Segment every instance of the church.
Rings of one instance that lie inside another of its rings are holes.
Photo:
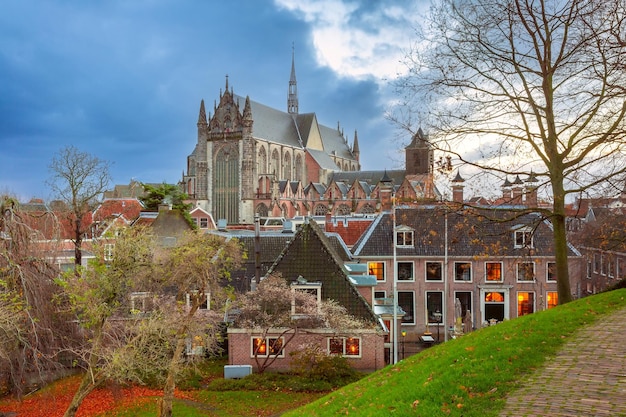
[[[420,130],[406,149],[407,169],[390,171],[361,171],[358,137],[356,130],[351,145],[339,125],[335,129],[319,123],[315,113],[299,113],[299,107],[294,57],[292,53],[291,70],[288,88],[286,111],[275,109],[234,93],[227,76],[225,88],[207,116],[204,100],[201,100],[197,125],[197,142],[193,151],[187,158],[187,167],[180,184],[196,206],[211,214],[215,220],[224,219],[228,225],[252,224],[255,216],[293,218],[297,216],[371,214],[381,210],[379,188],[382,180],[393,182],[395,188],[408,198],[421,199],[436,199],[436,190],[432,181],[433,156],[427,139]]]

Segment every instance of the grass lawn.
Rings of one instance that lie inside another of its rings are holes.
[[[617,309],[626,308],[626,288],[581,299],[556,308],[525,316],[477,331],[446,343],[438,345],[349,385],[297,410],[283,414],[283,417],[352,415],[365,416],[449,416],[478,417],[497,416],[505,404],[507,394],[514,390],[527,374],[544,365],[547,359],[554,356],[563,343],[578,329]]]
[[[504,405],[508,394],[532,371],[539,368],[580,328],[617,309],[626,308],[626,288],[578,300],[556,308],[508,321],[433,347],[330,393],[325,385],[281,375],[253,375],[242,380],[222,380],[223,362],[211,362],[203,371],[204,381],[189,381],[191,389],[180,392],[174,406],[174,415],[178,417],[213,416],[225,417],[278,416],[286,417],[351,415],[360,416],[497,416]],[[160,392],[138,387],[101,390],[89,396],[79,411],[79,417],[154,417]],[[68,378],[51,385],[20,402],[7,398],[0,401],[0,412],[18,412],[18,417],[61,416],[77,385],[78,378]],[[259,386],[264,386],[265,390],[253,390]]]

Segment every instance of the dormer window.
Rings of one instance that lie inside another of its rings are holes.
[[[312,295],[316,301],[317,311],[318,315],[321,303],[321,292],[322,282],[309,282],[300,275],[297,280],[291,284],[291,288],[294,295],[292,298],[292,304],[291,313],[293,318],[303,317],[307,317],[311,315],[311,306],[305,304],[302,299],[298,299],[295,295],[296,292],[308,293]]]
[[[526,248],[524,247],[533,248],[533,236],[532,229],[528,228],[520,228],[514,231],[514,247],[517,248]]]
[[[396,247],[414,247],[414,230],[406,226],[398,226],[396,229]]]

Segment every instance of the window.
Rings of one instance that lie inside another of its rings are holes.
[[[618,278],[620,278],[620,279],[625,277],[624,260],[620,258],[618,258],[616,262],[616,273]]]
[[[130,309],[132,314],[144,314],[149,312],[154,309],[154,300],[152,294],[149,292],[133,292],[130,297],[131,307]]]
[[[593,259],[593,272],[595,273],[599,273],[600,271],[600,258],[599,254],[595,253],[594,252]]]
[[[208,218],[204,217],[199,219],[199,227],[202,229],[207,229],[208,227],[209,221],[208,223]]]
[[[386,298],[386,291],[375,291],[374,294],[374,298],[377,299],[382,299]]]
[[[454,280],[461,282],[471,282],[472,278],[471,273],[471,262],[455,262],[454,265],[455,271]]]
[[[606,262],[604,254],[601,254],[600,257],[600,274],[602,275],[606,275]]]
[[[592,266],[592,262],[590,261],[588,261],[587,264],[587,278],[590,279],[591,277]]]
[[[500,282],[503,280],[502,271],[502,263],[498,262],[486,262],[485,265],[486,282]]]
[[[534,312],[534,292],[518,292],[517,313],[519,318],[524,315],[531,314]]]
[[[283,346],[284,342],[283,338],[273,337],[268,337],[264,338],[260,337],[253,337],[252,342],[251,357],[267,357],[269,356],[284,357],[284,353]]]
[[[442,262],[426,262],[426,281],[443,281],[442,268]]]
[[[609,256],[607,260],[607,273],[609,278],[613,278],[614,276],[614,264],[612,258]]]
[[[405,313],[402,319],[402,324],[415,324],[414,291],[398,291],[398,304],[402,309]]]
[[[546,266],[547,272],[547,276],[546,278],[548,282],[554,282],[557,280],[556,271],[556,263],[554,262],[547,262],[547,268]]]
[[[527,229],[517,230],[514,233],[514,237],[515,243],[514,247],[516,248],[533,247],[532,236],[532,231]]]
[[[198,310],[210,310],[210,294],[202,294],[201,300],[197,300],[199,303]],[[196,301],[200,294],[196,290],[186,294],[186,305],[189,310]]]
[[[328,350],[331,355],[338,355],[350,357],[360,357],[360,346],[361,342],[360,338],[352,337],[346,338],[343,337],[339,338],[328,338]]]
[[[369,275],[373,275],[377,277],[377,281],[384,281],[385,279],[385,266],[384,262],[370,262],[369,261],[368,266]]]
[[[443,296],[442,292],[436,291],[438,292],[426,291],[426,307],[427,319],[429,324],[438,324],[442,323],[442,316]]]
[[[558,304],[558,292],[554,291],[548,291],[547,294],[547,308],[549,309],[557,306]]]
[[[406,226],[399,226],[396,231],[396,247],[414,247],[413,234],[413,230],[408,229]]]
[[[517,264],[517,281],[524,282],[530,282],[534,281],[534,262],[522,262]]]
[[[317,308],[317,314],[321,305],[321,290],[322,282],[315,282],[307,283],[300,276],[297,280],[303,280],[304,283],[295,283],[291,285],[292,290],[294,294],[292,301],[292,310],[291,312],[293,316],[310,316],[313,311]],[[298,293],[303,293],[312,295],[314,297],[306,297],[298,296]],[[315,306],[310,305],[314,300]]]
[[[455,291],[454,295],[456,300],[457,298],[461,304],[461,313],[463,318],[465,318],[468,311],[473,312],[472,303],[472,292],[460,291]]]
[[[414,273],[413,262],[398,262],[397,265],[398,276],[398,280],[405,281],[414,281]]]
[[[505,308],[506,298],[504,292],[486,292],[484,296],[484,320],[488,322],[492,320],[498,322],[502,321],[507,317]]]
[[[106,243],[103,248],[104,252],[104,260],[107,261],[111,261],[113,260],[113,256],[114,244],[110,243]]]

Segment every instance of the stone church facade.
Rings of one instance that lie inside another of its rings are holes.
[[[351,146],[340,127],[330,128],[319,123],[315,113],[300,113],[293,55],[286,112],[272,108],[235,94],[226,77],[225,89],[214,104],[212,112],[207,115],[204,100],[201,101],[197,126],[197,142],[193,151],[187,158],[187,166],[180,185],[197,206],[212,214],[214,220],[225,219],[228,225],[253,223],[255,214],[262,216],[291,218],[309,215],[342,215],[375,213],[381,210],[378,189],[383,178],[392,179],[396,188],[403,189],[408,198],[436,198],[432,180],[432,151],[425,136],[420,130],[406,149],[407,169],[394,171],[360,171],[358,138],[356,130]]]

